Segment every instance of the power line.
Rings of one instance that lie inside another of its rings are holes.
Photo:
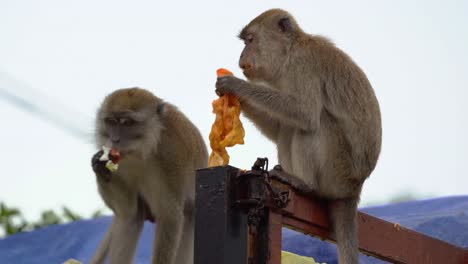
[[[91,119],[82,114],[76,112],[67,107],[56,102],[47,97],[45,94],[13,78],[8,74],[4,72],[0,72],[0,98],[25,111],[61,129],[71,135],[82,140],[89,141],[90,135],[85,128],[89,127],[91,123]]]

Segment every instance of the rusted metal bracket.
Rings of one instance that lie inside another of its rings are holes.
[[[239,171],[235,181],[236,191],[236,206],[242,210],[247,212],[248,234],[247,241],[247,264],[262,263],[269,263],[272,250],[269,246],[264,247],[271,244],[267,241],[271,239],[269,229],[271,220],[273,220],[271,216],[273,211],[281,211],[288,206],[290,199],[290,192],[291,186],[285,183],[277,184],[271,179],[268,167],[268,158],[258,158],[250,171]],[[279,222],[279,229],[281,229],[281,222]]]
[[[265,216],[264,209],[266,205],[271,205],[268,207],[281,209],[286,207],[289,201],[289,190],[283,190],[273,186],[271,180],[268,169],[268,158],[258,158],[250,171],[240,171],[236,179],[237,180],[236,187],[239,190],[236,203],[239,207],[248,210],[248,217],[249,231],[255,235],[262,218]]]

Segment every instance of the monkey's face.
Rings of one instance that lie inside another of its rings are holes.
[[[97,114],[95,139],[97,148],[104,146],[119,149],[123,161],[130,155],[138,159],[146,159],[156,149],[159,142],[162,126],[161,121],[164,117],[165,103],[147,90],[136,88],[118,89],[106,97]]]
[[[265,19],[260,17],[255,19],[241,31],[239,38],[244,41],[245,46],[240,56],[239,65],[246,77],[252,81],[262,81],[271,82],[280,77],[287,62],[292,41],[291,36],[289,18],[285,18],[281,16]]]
[[[156,115],[146,115],[144,111],[138,112],[126,111],[126,112],[102,114],[98,121],[97,142],[99,148],[99,145],[118,149],[122,155],[122,159],[129,155],[134,155],[142,158],[147,157],[157,144],[159,133],[159,122]]]

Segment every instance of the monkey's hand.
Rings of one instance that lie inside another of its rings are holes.
[[[103,154],[103,149],[99,151],[93,155],[91,162],[92,168],[95,173],[98,177],[106,182],[110,181],[111,176],[111,172],[109,170],[106,166],[107,161],[101,161],[100,158]]]
[[[233,76],[225,75],[217,78],[216,87],[216,94],[219,96],[223,96],[225,93],[229,93],[238,96],[240,90],[248,84],[246,81]]]

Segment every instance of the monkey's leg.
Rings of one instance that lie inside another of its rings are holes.
[[[107,247],[109,263],[116,264],[127,264],[132,262],[139,235],[142,229],[145,213],[144,208],[138,203],[138,195],[135,190],[128,187],[120,177],[113,177],[110,181],[106,181],[98,177],[98,185],[100,194],[107,205],[111,208],[115,215],[112,221],[111,227],[105,236],[101,245],[93,260],[101,261],[103,253],[100,253],[101,247],[104,252],[106,248],[106,242],[108,243]]]
[[[154,249],[152,261],[153,264],[180,264],[175,262],[176,258],[176,254],[180,244],[183,230],[184,218],[183,210],[183,206],[174,204],[172,210],[165,211],[165,214],[158,215],[157,220],[157,227],[155,235]]]
[[[194,221],[193,210],[185,214],[184,223],[180,244],[177,253],[176,260],[176,264],[193,264],[194,240]]]

